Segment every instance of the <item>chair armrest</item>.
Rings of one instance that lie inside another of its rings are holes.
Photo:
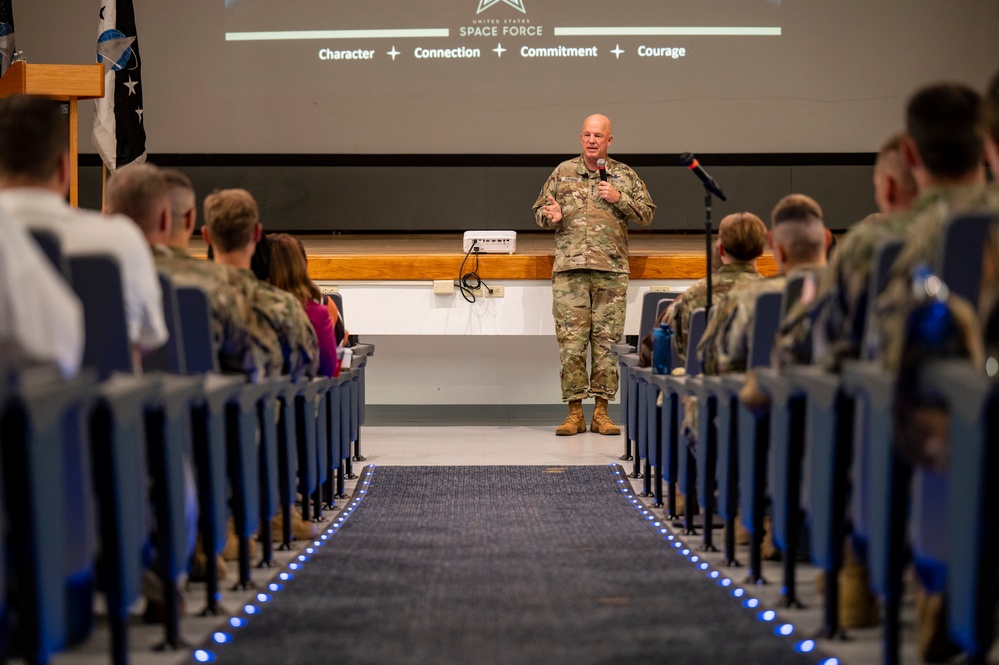
[[[772,402],[782,404],[786,403],[797,391],[791,384],[786,377],[777,370],[769,367],[760,367],[753,370],[757,380],[758,385],[760,389],[770,395]]]
[[[619,343],[617,344],[612,344],[610,348],[611,348],[611,352],[620,357],[621,356],[627,354],[633,354],[637,351],[636,347],[628,344],[623,344]]]
[[[787,378],[793,389],[806,394],[810,401],[814,400],[831,408],[842,385],[842,379],[840,375],[829,372],[817,365],[801,365],[788,368]]]
[[[868,402],[873,408],[886,412],[891,409],[894,395],[894,376],[885,370],[880,361],[848,361],[844,363],[841,375],[843,388],[854,393],[866,396]]]
[[[374,355],[375,349],[375,344],[358,343],[349,348],[351,348],[355,356],[362,356],[369,357]]]

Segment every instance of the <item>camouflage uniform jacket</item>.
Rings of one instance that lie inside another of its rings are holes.
[[[622,194],[617,205],[598,198],[597,189],[600,181],[598,173],[588,171],[581,156],[559,165],[545,183],[533,207],[537,224],[543,228],[555,230],[555,258],[553,272],[586,269],[628,274],[629,270],[627,225],[629,221],[645,226],[651,224],[655,208],[644,183],[629,166],[608,158],[606,168],[609,182]],[[561,207],[563,217],[557,224],[548,220],[543,209],[549,195],[553,196]]]
[[[685,364],[691,316],[695,309],[707,307],[707,279],[702,279],[690,286],[685,292],[681,294],[664,310],[656,321],[654,327],[658,327],[663,322],[669,323],[674,333],[674,347],[681,365]],[[748,280],[758,280],[762,278],[753,266],[742,264],[726,264],[712,275],[712,309],[717,311],[718,305],[723,302],[727,294],[736,284]],[[652,337],[650,333],[641,340],[639,364],[643,366],[651,366]]]
[[[213,317],[214,334],[218,350],[219,367],[224,372],[242,373],[254,381],[261,376],[280,373],[283,362],[280,343],[274,330],[268,326],[262,325],[253,310],[251,296],[255,286],[247,281],[238,269],[208,261],[197,260],[181,249],[164,246],[154,246],[153,252],[157,270],[169,276],[176,286],[194,286],[202,289],[208,296]]]
[[[819,282],[815,298],[808,302],[801,302],[792,308],[779,327],[774,354],[774,362],[781,368],[796,364],[812,363],[813,347],[822,350],[817,356],[831,370],[837,371],[843,359],[859,357],[864,331],[868,295],[867,290],[876,249],[882,242],[904,237],[911,220],[902,214],[888,215],[874,214],[869,216],[853,227],[838,247]]]
[[[752,343],[751,337],[755,318],[755,307],[758,296],[765,293],[784,293],[788,277],[803,275],[819,276],[824,269],[825,265],[809,264],[796,267],[789,274],[740,284],[731,290],[724,306],[713,317],[698,348],[704,359],[704,372],[710,374],[746,371],[749,351]]]
[[[302,305],[294,296],[266,282],[257,279],[250,270],[241,270],[243,274],[256,282],[252,301],[256,314],[276,331],[281,344],[283,362],[282,373],[290,375],[296,379],[306,376],[314,377],[318,371],[319,361],[318,339]]]
[[[955,214],[967,211],[987,209],[996,197],[985,187],[977,184],[946,187],[933,187],[922,193],[910,210],[903,214],[909,219],[905,243],[899,256],[892,267],[891,275],[884,291],[877,299],[878,336],[885,366],[893,370],[898,368],[905,334],[905,323],[911,310],[916,304],[910,287],[913,270],[921,264],[934,265],[941,244],[946,223]]]

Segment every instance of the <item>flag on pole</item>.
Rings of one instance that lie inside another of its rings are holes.
[[[0,0],[0,77],[6,72],[11,64],[13,56],[15,52],[15,45],[14,24],[12,12],[12,0]]]
[[[101,0],[97,48],[97,61],[105,65],[105,96],[96,101],[96,112],[92,137],[94,144],[110,173],[132,162],[144,162],[146,158],[146,137],[143,118],[143,95],[140,77],[141,60],[137,41],[134,11],[131,0]]]

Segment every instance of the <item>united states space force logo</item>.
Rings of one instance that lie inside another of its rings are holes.
[[[502,2],[516,9],[521,12],[526,14],[526,10],[524,6],[523,0],[479,0],[479,6],[478,4],[477,14],[479,14],[493,6]]]

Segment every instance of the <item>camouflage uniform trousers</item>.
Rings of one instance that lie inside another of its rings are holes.
[[[624,331],[628,274],[603,271],[574,270],[553,273],[553,313],[560,352],[561,368],[560,372],[562,401],[581,400],[591,395],[613,400],[618,387],[618,371],[616,359],[611,352],[611,345],[620,342]],[[588,345],[591,354],[589,379],[586,370],[586,353]]]

